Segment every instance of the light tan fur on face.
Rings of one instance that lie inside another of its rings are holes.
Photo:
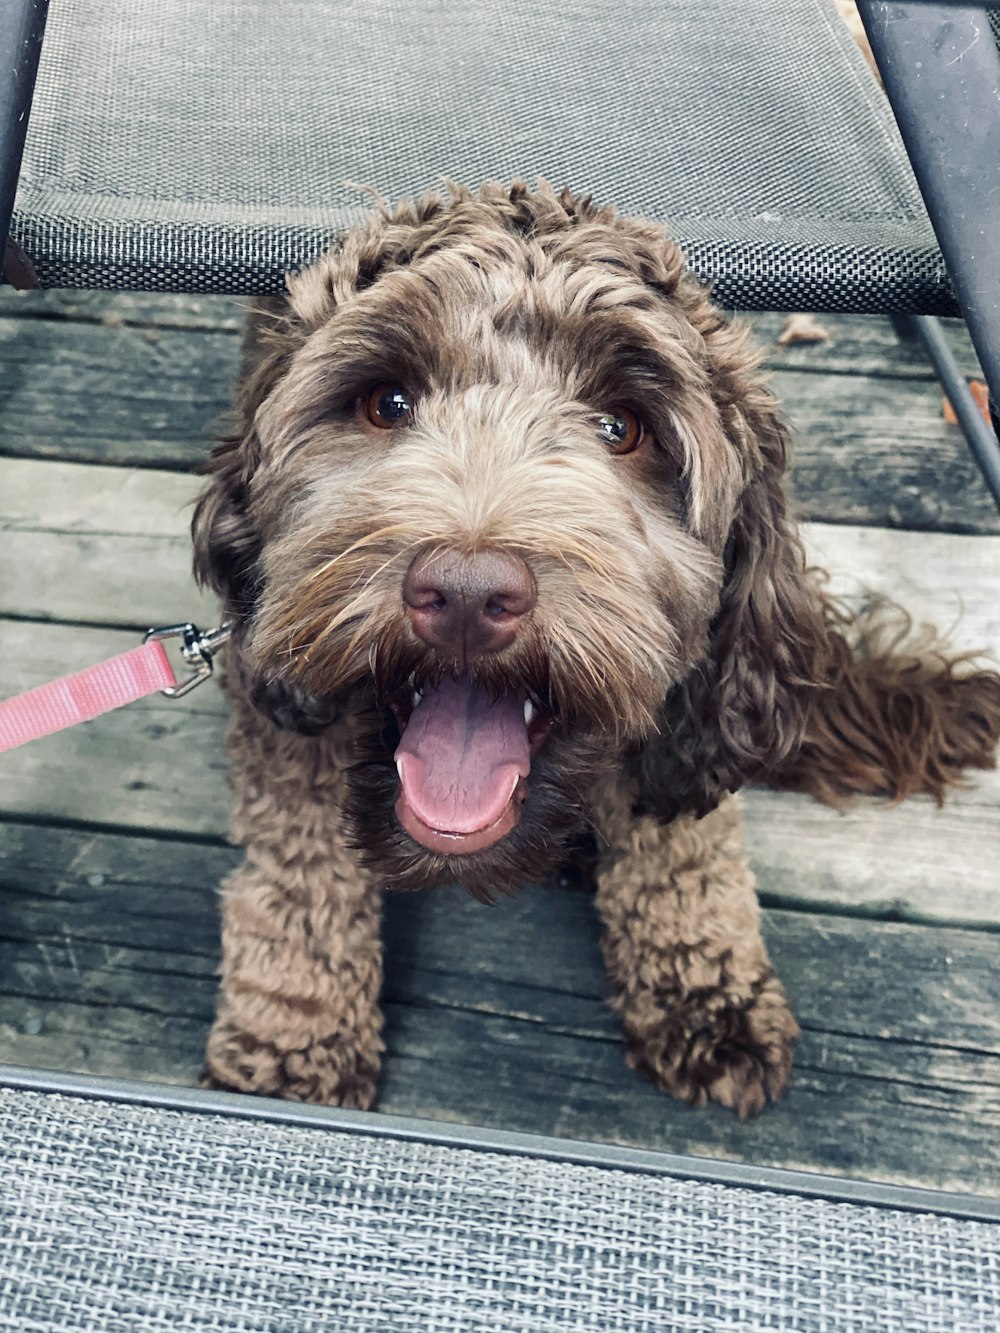
[[[281,589],[280,601],[264,597],[250,649],[259,668],[291,675],[318,693],[338,693],[366,676],[385,641],[407,632],[399,614],[401,578],[417,551],[426,547],[465,552],[495,547],[523,556],[536,577],[539,596],[529,640],[514,656],[546,655],[552,696],[564,716],[582,715],[624,739],[649,733],[668,685],[686,669],[717,601],[721,561],[646,495],[630,489],[625,467],[616,468],[595,436],[592,418],[582,407],[564,407],[552,386],[509,382],[477,385],[450,395],[435,391],[419,404],[414,425],[405,431],[354,432],[334,445],[315,435],[294,454],[296,499],[265,555],[265,587]],[[265,464],[259,483],[270,490],[275,485]],[[260,425],[267,457],[267,423]]]
[[[937,649],[929,654],[844,617],[811,574],[784,493],[788,435],[741,330],[722,318],[660,228],[549,187],[513,183],[383,208],[291,283],[288,302],[262,305],[249,326],[235,433],[215,450],[194,524],[197,572],[221,594],[234,625],[230,671],[235,829],[248,855],[224,893],[224,967],[218,1019],[208,1045],[207,1078],[224,1087],[361,1106],[372,1102],[380,1054],[378,898],[382,882],[410,889],[457,879],[484,900],[551,872],[588,833],[597,843],[596,894],[613,1005],[622,1018],[630,1063],[673,1095],[754,1115],[785,1090],[797,1027],[759,935],[754,884],[742,850],[735,790],[761,778],[839,804],[858,794],[940,796],[967,766],[991,766],[1000,731],[1000,677]],[[392,693],[462,674],[467,692],[534,700],[551,711],[517,820],[461,856],[414,839],[393,813],[399,787],[393,762]],[[478,655],[416,634],[404,598],[404,578],[417,555],[500,553],[493,567],[523,569],[534,598],[513,635]],[[635,453],[613,454],[597,433],[597,416],[616,407],[636,412],[649,429]],[[414,402],[413,423],[384,431],[361,410],[372,388],[400,384]]]

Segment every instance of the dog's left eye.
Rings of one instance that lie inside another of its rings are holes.
[[[374,426],[385,429],[409,425],[412,419],[413,411],[412,399],[408,391],[398,384],[381,384],[369,392],[363,403],[366,418]]]
[[[620,455],[632,452],[641,444],[645,435],[645,428],[643,422],[634,412],[626,408],[616,406],[598,416],[598,436],[612,453]]]

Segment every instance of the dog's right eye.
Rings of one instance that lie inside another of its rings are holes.
[[[412,399],[408,391],[398,384],[382,384],[372,389],[364,401],[364,412],[367,419],[374,426],[384,429],[409,425],[412,419],[413,411]]]
[[[646,433],[644,424],[636,413],[624,407],[616,406],[601,414],[597,420],[597,431],[599,439],[606,445],[611,453],[620,455],[633,452],[642,444]]]

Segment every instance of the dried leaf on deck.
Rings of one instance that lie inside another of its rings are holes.
[[[788,316],[776,341],[778,346],[786,346],[798,344],[810,344],[830,341],[830,334],[826,329],[816,323],[814,315],[807,313],[794,313]]]
[[[989,391],[985,383],[977,380],[970,380],[969,387],[971,394],[985,421],[991,425],[989,405]],[[942,400],[943,418],[949,425],[957,425],[959,420],[949,399],[943,395]]]

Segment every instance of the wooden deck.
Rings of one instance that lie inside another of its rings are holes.
[[[756,790],[745,794],[747,833],[766,911],[766,937],[803,1028],[793,1085],[784,1103],[745,1125],[723,1110],[693,1111],[664,1098],[625,1068],[616,1022],[607,1009],[596,925],[587,890],[571,883],[540,886],[488,910],[453,892],[388,899],[384,1110],[983,1193],[1000,1194],[1000,778],[985,773],[938,811],[925,801],[836,815],[803,799]],[[196,1079],[213,1005],[218,949],[215,887],[238,855],[225,841],[227,795],[221,747],[223,703],[211,684],[177,704],[158,698],[0,758],[0,1060],[188,1084]],[[237,358],[240,309],[220,300],[69,293],[0,297],[0,698],[132,646],[148,624],[213,617],[189,581],[188,507],[197,485],[190,475],[226,407]],[[845,592],[886,591],[969,646],[1000,650],[1000,522],[957,429],[942,423],[939,392],[918,348],[899,345],[887,320],[829,318],[830,344],[771,351],[776,387],[800,433],[796,484],[812,547]],[[758,318],[760,340],[773,343],[781,317]],[[969,371],[975,364],[960,328],[951,337]]]

